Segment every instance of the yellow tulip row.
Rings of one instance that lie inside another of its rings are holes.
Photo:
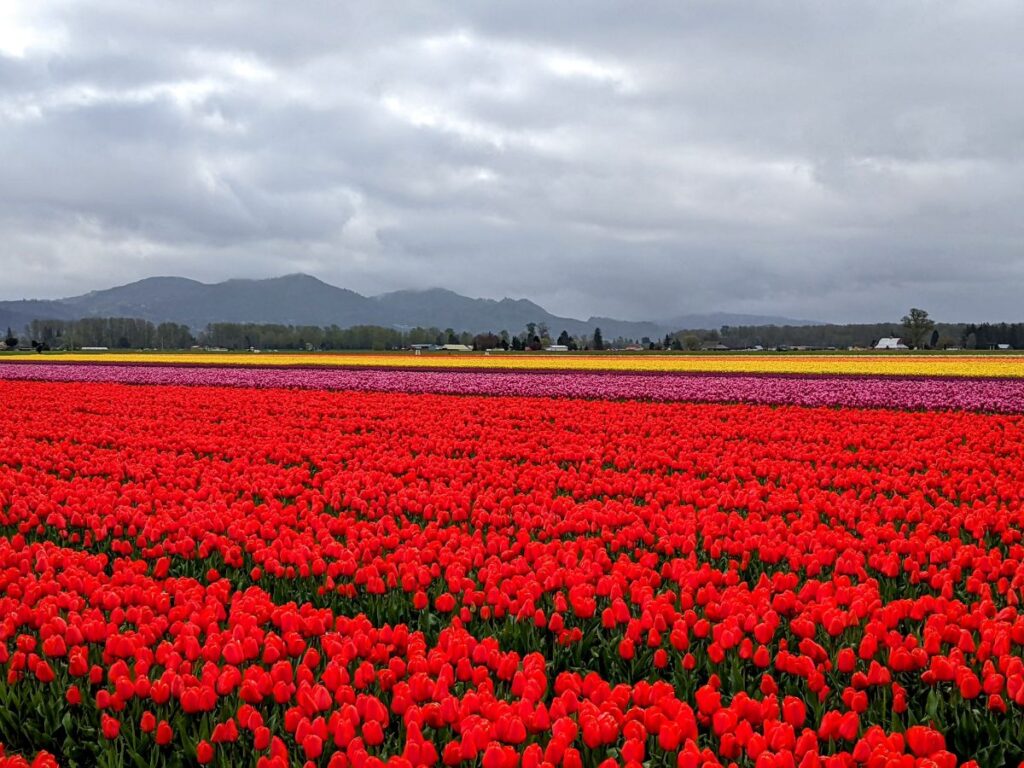
[[[95,362],[129,364],[177,364],[181,365],[406,368],[426,369],[600,371],[633,372],[860,375],[1022,378],[1024,374],[1024,356],[1008,355],[827,355],[778,356],[762,355],[637,355],[565,354],[561,355],[525,354],[417,354],[410,353],[137,353],[104,352],[8,357],[10,362]]]

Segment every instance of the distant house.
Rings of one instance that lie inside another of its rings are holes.
[[[410,349],[414,350],[419,351],[428,350],[426,351],[434,350],[438,349],[437,345],[432,343],[418,343],[416,344],[410,344]]]
[[[459,352],[472,352],[472,347],[462,344],[446,344],[440,347],[440,351]]]
[[[545,351],[552,352],[568,352],[570,348],[566,345],[556,344],[551,344],[545,348]]]
[[[79,349],[84,352],[107,351],[110,349],[106,346],[83,346]]]
[[[886,337],[878,340],[874,347],[875,349],[894,350],[904,350],[910,348],[898,337]]]
[[[1006,343],[1000,343],[995,345],[996,350],[1008,350],[1012,349],[1011,345]]]
[[[702,344],[701,348],[702,351],[728,351],[729,348],[723,344],[719,342],[710,342]]]

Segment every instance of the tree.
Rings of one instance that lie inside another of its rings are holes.
[[[479,351],[496,348],[501,345],[501,341],[500,337],[491,332],[476,334],[472,339],[472,345],[475,350]]]
[[[6,332],[6,336],[4,342],[9,349],[16,348],[18,344],[18,339],[14,335],[10,327],[8,327]]]
[[[569,347],[572,341],[569,335],[566,330],[562,330],[559,336],[558,335],[557,343],[564,346]]]
[[[927,311],[917,308],[911,308],[909,314],[904,316],[901,320],[909,346],[915,348],[920,348],[936,326],[934,321],[929,318]]]
[[[594,350],[603,350],[604,346],[602,334],[599,327],[594,329],[593,341],[592,345]]]

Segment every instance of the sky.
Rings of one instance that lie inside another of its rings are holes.
[[[1024,320],[1024,5],[1014,0],[814,2],[428,2],[173,2],[3,0],[0,17],[0,298],[56,298],[162,274],[212,281],[303,272],[366,294],[439,285],[471,296],[531,298],[558,315],[658,319],[688,312],[730,311],[844,322],[897,319],[914,305],[945,321]]]

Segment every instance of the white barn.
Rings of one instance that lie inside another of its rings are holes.
[[[890,349],[894,350],[901,349],[910,349],[899,337],[886,337],[878,340],[874,348],[877,349]]]

